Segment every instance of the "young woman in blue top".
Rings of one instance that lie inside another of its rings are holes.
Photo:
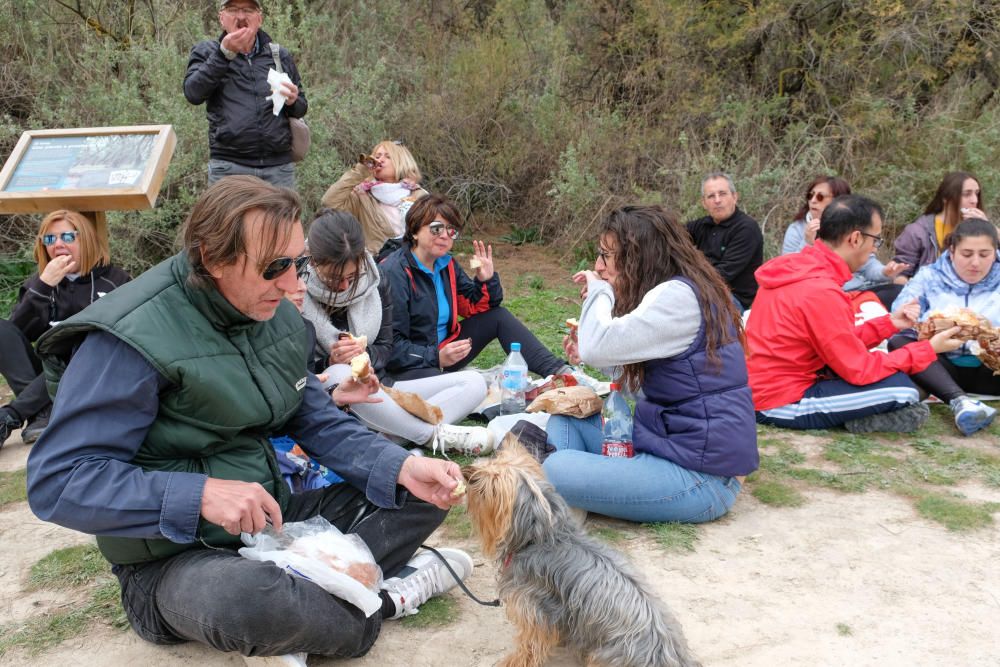
[[[1000,264],[998,260],[998,233],[996,227],[985,219],[969,219],[960,222],[945,240],[945,251],[934,262],[923,267],[907,284],[893,305],[895,309],[915,299],[920,303],[922,321],[932,311],[943,311],[958,307],[967,308],[986,318],[995,326],[1000,325]],[[970,435],[988,426],[996,414],[995,409],[967,396],[966,392],[1000,395],[1000,377],[983,365],[966,344],[958,350],[938,355],[938,360],[924,371],[910,377],[927,392],[950,404],[955,415],[956,426],[965,435]],[[916,340],[916,332],[911,329],[896,335],[889,342],[889,350],[896,349]]]
[[[394,344],[387,368],[395,380],[407,380],[431,376],[460,369],[472,361],[490,341],[498,339],[505,352],[509,352],[511,342],[520,342],[522,354],[530,371],[542,376],[572,370],[550,352],[517,318],[501,305],[503,295],[498,274],[494,270],[492,247],[474,240],[474,258],[478,264],[471,279],[449,253],[463,228],[461,215],[453,203],[438,195],[429,195],[418,200],[406,213],[406,229],[403,246],[382,261],[379,268],[389,282],[392,300]]]
[[[586,284],[577,337],[564,339],[564,348],[571,361],[602,367],[636,396],[633,436],[634,458],[603,457],[600,414],[587,419],[553,415],[547,424],[548,441],[558,449],[543,462],[545,474],[570,505],[609,516],[641,522],[704,522],[723,516],[735,502],[743,477],[757,468],[756,424],[743,349],[741,319],[730,299],[728,287],[676,220],[659,207],[625,207],[611,213],[601,226],[595,270],[576,273],[573,281]]]

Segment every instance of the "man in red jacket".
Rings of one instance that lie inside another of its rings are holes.
[[[779,256],[762,265],[755,273],[759,289],[746,326],[749,380],[759,423],[798,429],[818,429],[843,425],[852,432],[893,431],[916,431],[930,413],[919,401],[918,389],[906,374],[923,371],[935,360],[938,352],[956,349],[962,343],[953,337],[958,328],[940,333],[933,338],[886,353],[869,349],[900,330],[916,326],[920,308],[915,301],[897,311],[856,326],[850,300],[841,287],[867,260],[870,254],[882,245],[883,210],[876,202],[856,194],[838,197],[824,210],[816,242],[797,253]]]

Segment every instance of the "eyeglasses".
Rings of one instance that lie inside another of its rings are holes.
[[[607,264],[609,258],[613,257],[613,252],[601,249],[598,249],[597,258]]]
[[[339,269],[334,268],[329,265],[314,265],[317,275],[322,283],[334,292],[339,291],[340,285],[346,281],[347,285],[345,289],[349,289],[366,274],[359,261],[359,266],[353,274],[344,276],[339,273]]]
[[[874,249],[880,249],[884,242],[884,238],[879,235],[875,235],[859,230],[862,235],[874,239]]]
[[[266,280],[272,280],[277,278],[289,269],[294,264],[297,277],[303,277],[302,272],[308,273],[307,265],[310,260],[310,255],[303,255],[295,258],[289,257],[279,257],[271,261],[264,269],[261,275]]]
[[[244,16],[251,16],[260,12],[259,8],[235,7],[228,7],[228,6],[222,9],[223,12],[231,16],[243,15]]]
[[[44,234],[42,237],[42,242],[44,246],[49,246],[54,245],[57,241],[57,239],[65,243],[74,243],[77,239],[79,232],[77,231],[67,231],[57,234]]]
[[[818,203],[822,203],[830,197],[821,192],[814,191],[810,191],[807,196],[807,201],[811,201],[815,198]]]
[[[434,221],[428,225],[431,234],[436,237],[440,235],[445,230],[449,238],[453,240],[457,240],[461,231],[452,225],[438,221]]]

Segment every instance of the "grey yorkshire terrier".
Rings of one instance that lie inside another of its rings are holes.
[[[497,455],[463,467],[468,497],[468,512],[487,556],[497,561],[499,592],[507,614],[517,630],[517,645],[501,664],[510,667],[542,666],[552,648],[562,643],[579,652],[588,666],[621,667],[693,667],[701,665],[690,653],[679,624],[623,555],[587,535],[571,514],[567,505],[545,478],[539,463],[511,436],[506,437]]]

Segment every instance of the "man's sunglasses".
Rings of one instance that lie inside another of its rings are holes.
[[[453,226],[436,220],[428,225],[430,232],[434,236],[439,236],[445,230],[450,239],[457,240],[460,234],[460,230]]]
[[[77,239],[79,232],[77,231],[68,231],[57,234],[44,234],[42,237],[42,241],[43,245],[48,246],[54,245],[57,241],[57,239],[65,243],[74,243]]]
[[[272,280],[277,278],[284,273],[294,264],[297,277],[303,277],[308,274],[308,264],[310,260],[310,255],[303,255],[295,258],[289,257],[279,257],[271,261],[264,269],[261,276],[266,280]]]

